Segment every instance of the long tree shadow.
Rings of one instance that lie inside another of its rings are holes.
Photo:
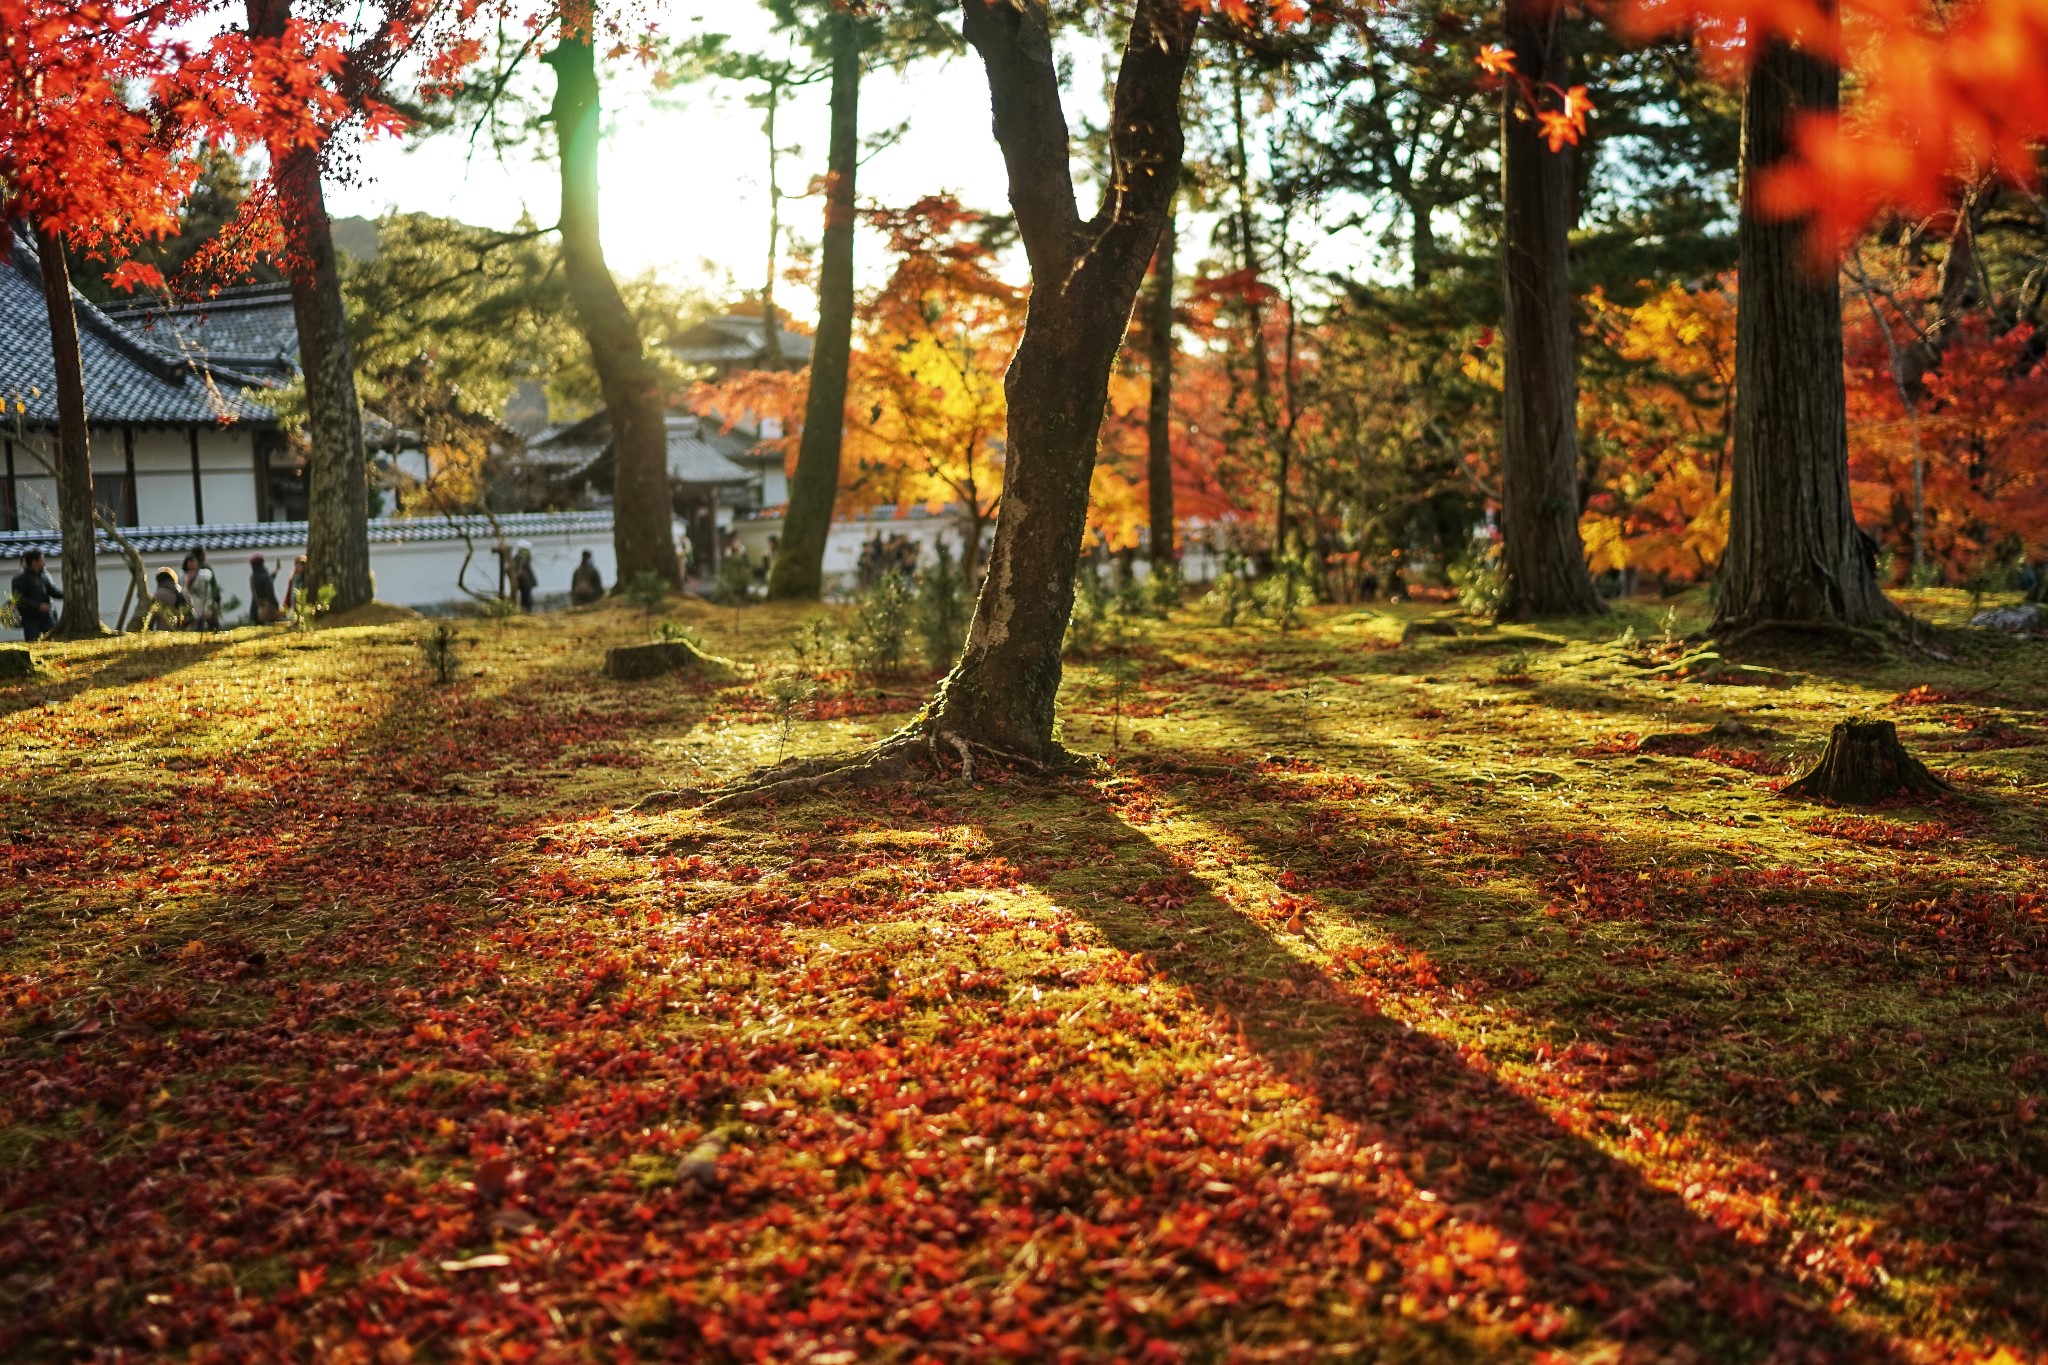
[[[1229,834],[1262,866],[1278,871],[1318,909],[1387,946],[1363,957],[1369,970],[1426,973],[1433,993],[1476,1012],[1490,1001],[1528,1019],[1589,1075],[1587,1095],[1616,1108],[1660,1099],[1705,1118],[1767,1182],[1790,1176],[1878,1218],[1896,1240],[1941,1263],[2008,1341],[2040,1342],[2048,1245],[2039,1226],[2001,1212],[2035,1197],[2025,1124],[2011,1131],[1988,1096],[2011,1091],[2030,1065],[2026,1023],[1950,1079],[1972,1097],[1926,1113],[1913,1083],[1914,1025],[1952,1016],[1966,1043],[1976,987],[1988,998],[2009,961],[2048,964],[2048,948],[2023,902],[1931,873],[1917,880],[1898,872],[1894,892],[1921,912],[1902,918],[1829,872],[1699,866],[1705,853],[1669,843],[1635,850],[1626,862],[1595,831],[1558,829],[1524,817],[1494,836],[1423,818],[1409,836],[1435,840],[1452,858],[1423,868],[1386,828],[1315,796],[1294,774],[1257,775],[1227,799],[1194,784],[1174,788],[1192,814]],[[1598,931],[1567,968],[1558,943],[1529,941],[1531,927],[1556,929],[1559,912]],[[1890,1020],[1897,1037],[1850,1037],[1861,1019]],[[1810,1016],[1831,998],[1862,1014]],[[1836,1257],[1863,1293],[1874,1289],[1868,1274]],[[1944,1186],[1974,1188],[1977,1198],[1945,1197]]]
[[[31,709],[60,705],[97,689],[130,685],[159,679],[192,667],[241,642],[222,635],[197,635],[168,638],[146,636],[65,660],[61,676],[54,680],[39,678],[0,685],[0,719]]]
[[[1442,1202],[1456,1218],[1488,1227],[1517,1243],[1529,1301],[1577,1317],[1576,1333],[1627,1338],[1648,1357],[1683,1347],[1716,1361],[1788,1358],[1878,1361],[1902,1358],[1889,1342],[1826,1311],[1770,1258],[1698,1214],[1445,1041],[1388,1017],[1289,950],[1272,933],[1198,883],[1182,882],[1184,903],[1164,913],[1102,890],[1097,879],[1054,874],[1039,878],[1043,887],[1098,928],[1112,945],[1147,958],[1203,1007],[1232,1023],[1280,1075],[1317,1097],[1330,1115],[1358,1127],[1361,1147],[1376,1144],[1382,1159],[1412,1171],[1424,1202]],[[1135,829],[1098,805],[1078,819],[1088,839],[1110,845],[1128,838]],[[1154,846],[1150,858],[1161,876],[1173,875],[1173,861]],[[1627,1134],[1618,1116],[1594,1114],[1594,1124]],[[1473,1311],[1500,1310],[1468,1286]],[[1409,1267],[1410,1282],[1427,1283],[1431,1269]]]

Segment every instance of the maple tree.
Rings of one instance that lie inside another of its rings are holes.
[[[189,131],[164,111],[132,103],[130,87],[164,78],[174,61],[170,36],[199,9],[196,3],[116,3],[88,6],[30,0],[0,3],[0,250],[11,247],[16,223],[26,223],[33,235],[53,349],[58,413],[54,460],[66,599],[55,633],[72,638],[102,634],[97,576],[96,503],[92,483],[88,407],[68,262],[69,248],[119,260],[114,279],[124,287],[152,281],[154,269],[124,260],[136,242],[174,230],[179,202],[198,174]]]
[[[934,195],[900,209],[871,209],[866,221],[885,237],[894,262],[886,282],[860,305],[838,423],[847,456],[838,466],[833,505],[844,512],[881,506],[955,508],[967,523],[960,556],[965,577],[974,579],[1003,495],[1004,372],[1024,323],[1027,292],[1005,282],[993,270],[997,245],[986,219],[947,195]],[[816,365],[802,372],[745,371],[693,391],[692,404],[728,424],[771,422],[785,433],[762,444],[781,450],[793,476],[800,472],[819,379]]]
[[[2004,326],[1988,308],[1966,314],[1943,339],[1938,365],[1907,387],[1898,382],[1899,352],[1913,340],[1896,336],[1909,322],[1882,307],[1861,317],[1851,310],[1848,331],[1848,401],[1851,486],[1861,518],[1901,563],[1957,581],[1977,581],[1994,569],[2048,560],[2048,373],[2044,373],[2032,323]]]

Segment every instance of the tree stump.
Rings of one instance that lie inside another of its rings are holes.
[[[688,641],[666,640],[644,644],[611,648],[606,652],[604,670],[607,677],[617,680],[635,680],[655,677],[682,670],[691,670],[716,676],[734,671],[735,666],[732,661],[705,652]]]
[[[35,673],[33,658],[29,650],[25,648],[0,648],[0,681],[33,677]]]
[[[1871,805],[1889,797],[1907,795],[1934,797],[1954,791],[1902,747],[1892,721],[1852,721],[1835,724],[1824,754],[1813,769],[1784,789],[1785,794],[1854,805]]]

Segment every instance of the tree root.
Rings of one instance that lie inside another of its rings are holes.
[[[1833,637],[1867,652],[1883,655],[1890,653],[1894,642],[1890,635],[1880,630],[1837,622],[1764,619],[1737,625],[1723,634],[1718,627],[1711,634],[1720,651],[1726,652],[1745,639],[1770,632],[1781,632],[1813,636]]]
[[[792,799],[839,787],[871,787],[909,777],[915,765],[921,737],[898,735],[865,752],[823,758],[766,770],[709,795],[699,809],[709,815]]]

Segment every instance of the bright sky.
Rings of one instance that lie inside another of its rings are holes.
[[[651,269],[677,284],[711,284],[723,296],[758,289],[764,274],[768,212],[766,150],[761,111],[745,105],[746,88],[725,81],[685,85],[652,100],[645,75],[614,72],[605,89],[606,136],[601,155],[603,233],[608,261],[622,277]],[[943,64],[928,62],[906,74],[872,72],[862,85],[861,122],[864,138],[908,124],[900,140],[876,153],[859,174],[861,199],[895,205],[941,190],[956,193],[970,208],[1006,209],[1006,182],[990,126],[988,90],[978,61],[963,56]],[[374,217],[392,209],[429,212],[489,227],[512,227],[525,212],[544,225],[556,219],[560,193],[551,147],[516,150],[502,160],[486,146],[472,152],[462,135],[443,134],[418,143],[384,142],[366,149],[357,184],[329,186],[331,213]],[[798,195],[824,167],[828,130],[827,88],[824,83],[793,92],[779,115],[784,195]],[[742,0],[669,0],[661,30],[672,36],[713,24],[732,34],[739,49],[784,51],[760,10]],[[784,225],[814,244],[822,231],[822,204],[814,199],[784,199]],[[857,248],[869,275],[882,265],[879,239]],[[802,313],[812,302],[778,286],[779,300]]]

